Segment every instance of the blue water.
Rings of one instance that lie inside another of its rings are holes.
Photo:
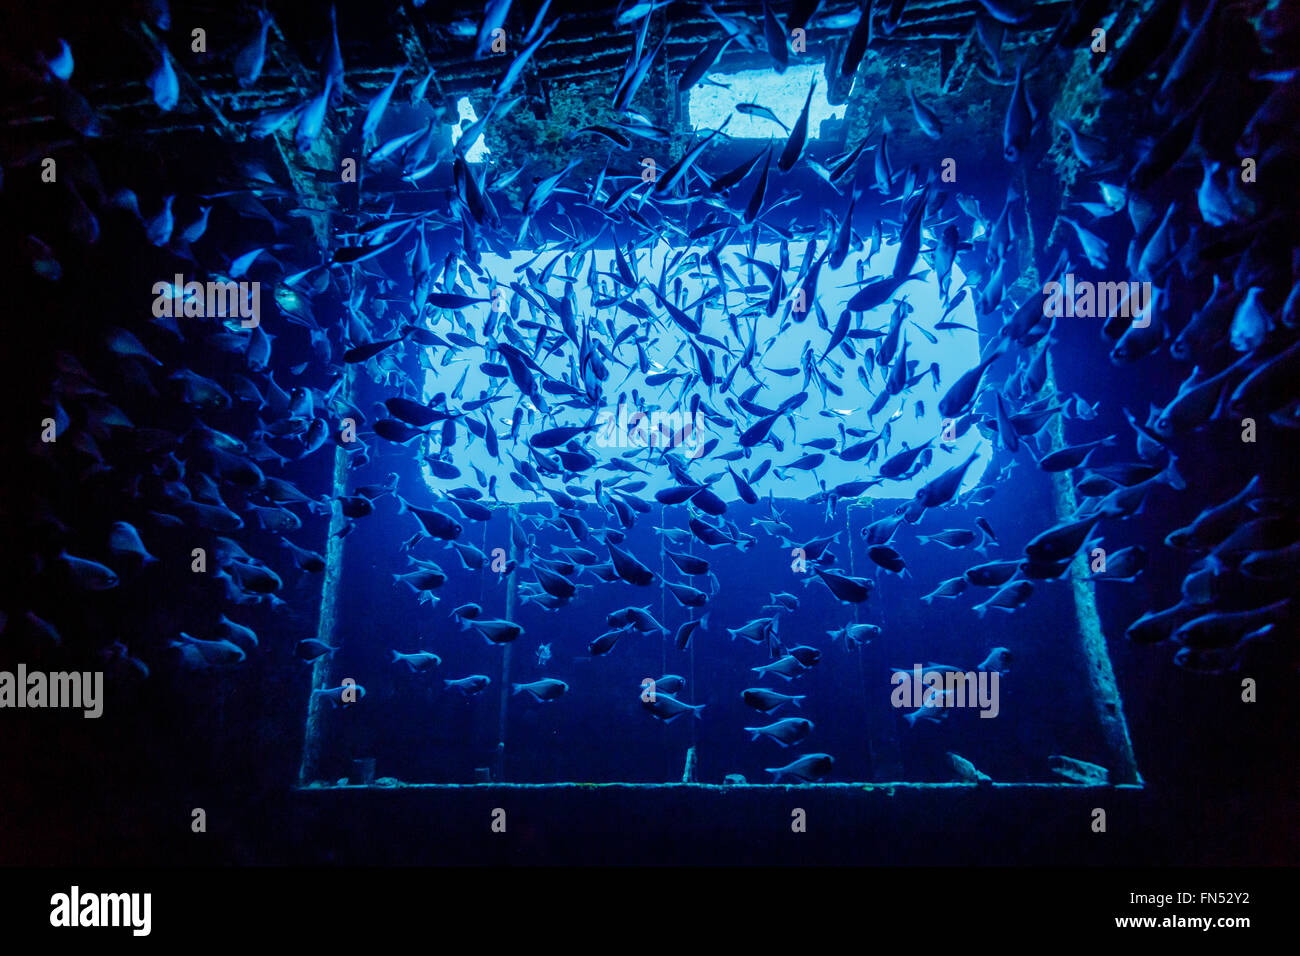
[[[1051,513],[1046,480],[1036,476],[982,507],[954,508],[900,529],[893,542],[907,556],[909,577],[874,570],[866,556],[860,528],[895,509],[898,501],[840,504],[830,522],[821,506],[777,499],[785,520],[808,538],[838,532],[837,569],[879,579],[874,598],[856,609],[840,602],[820,583],[792,570],[788,549],[747,522],[766,513],[766,506],[731,505],[727,517],[758,534],[752,550],[683,548],[710,561],[719,581],[706,630],[697,630],[687,651],[676,650],[672,634],[693,614],[658,585],[599,584],[556,612],[523,602],[514,618],[526,631],[513,645],[510,676],[516,682],[558,677],[571,687],[562,700],[540,703],[521,693],[508,700],[503,779],[515,782],[680,782],[688,747],[696,746],[699,782],[722,783],[726,774],[742,774],[749,783],[770,782],[764,768],[782,766],[805,752],[827,752],[837,759],[830,781],[952,780],[945,753],[954,750],[999,781],[1050,780],[1047,754],[1066,753],[1105,764],[1083,680],[1072,594],[1064,581],[1043,583],[1028,605],[1011,615],[993,609],[981,620],[971,608],[993,590],[973,587],[956,600],[919,601],[937,583],[984,559],[973,552],[915,542],[913,536],[949,527],[971,527],[975,514],[985,514],[1003,542],[986,559],[1016,558],[1020,541]],[[377,775],[407,782],[472,783],[480,766],[498,776],[497,752],[503,649],[457,627],[449,610],[468,601],[482,604],[485,617],[504,617],[507,581],[494,573],[453,573],[432,609],[388,577],[405,569],[392,549],[415,525],[386,501],[377,515],[348,537],[337,635],[344,643],[335,660],[332,684],[350,675],[368,691],[359,706],[325,713],[321,779],[348,777],[355,758],[375,757]],[[1000,714],[992,719],[955,707],[941,724],[919,720],[913,728],[890,703],[889,669],[936,661],[972,670],[995,645],[1012,648],[1016,665],[1000,682]],[[779,634],[786,645],[809,644],[824,652],[819,663],[791,681],[754,674],[751,669],[769,662],[768,650],[725,633],[760,615],[772,591],[794,593],[801,607],[780,615]],[[705,704],[701,720],[685,715],[664,726],[640,706],[641,680],[667,674],[685,676],[684,703]],[[590,658],[586,644],[606,630],[605,614],[629,605],[646,606],[669,633],[631,634],[606,655]],[[657,526],[685,527],[684,510],[657,506],[630,531],[624,545],[659,572]],[[803,744],[787,748],[766,737],[752,742],[742,728],[800,715],[816,725]],[[741,690],[759,686],[808,698],[765,717],[742,702]],[[510,545],[507,518],[500,513],[484,525],[469,523],[465,539],[486,551]],[[826,633],[856,620],[882,626],[882,638],[860,649],[846,649]],[[390,662],[390,649],[433,651],[443,659],[440,667],[421,674]],[[442,682],[474,673],[491,676],[488,691],[467,699]],[[536,548],[573,545],[568,533],[547,529],[537,534]],[[428,541],[414,552],[453,568],[450,554]],[[534,651],[549,642],[554,657],[539,667]],[[666,562],[669,579],[687,581]]]

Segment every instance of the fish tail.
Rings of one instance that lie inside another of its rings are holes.
[[[1162,480],[1176,490],[1184,490],[1186,487],[1186,481],[1176,467],[1177,463],[1177,459],[1171,454],[1169,464],[1162,473]]]
[[[392,655],[392,663],[395,663],[402,659],[402,654],[393,648],[391,651]]]
[[[806,695],[793,695],[791,698],[791,703],[797,708],[801,709],[801,705],[799,702],[804,699],[806,699]]]

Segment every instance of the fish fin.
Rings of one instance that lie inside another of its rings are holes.
[[[1184,490],[1186,487],[1186,481],[1176,467],[1177,463],[1177,458],[1171,455],[1169,463],[1162,473],[1162,480],[1176,490]]]
[[[391,652],[393,656],[391,661],[394,663],[398,662],[401,658],[401,654],[393,648]]]

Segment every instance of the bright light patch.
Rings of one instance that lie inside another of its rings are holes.
[[[742,258],[744,247],[725,247],[720,258],[729,271],[727,294],[711,298],[702,313],[702,336],[726,343],[732,358],[705,342],[717,381],[711,390],[697,380],[684,390],[699,364],[692,346],[645,287],[658,282],[665,263],[680,251],[660,242],[653,250],[637,250],[631,264],[643,281],[631,299],[660,318],[646,329],[643,347],[649,372],[641,373],[635,341],[624,338],[612,359],[605,360],[603,426],[576,441],[602,464],[618,455],[644,469],[644,498],[675,482],[659,461],[661,451],[645,447],[646,431],[674,434],[681,457],[701,480],[717,479],[715,490],[723,499],[735,500],[734,487],[717,455],[740,450],[739,433],[757,420],[739,413],[727,403],[757,384],[748,371],[739,371],[725,394],[719,389],[729,365],[746,350],[752,323],[757,323],[755,374],[761,386],[752,400],[772,409],[805,387],[804,351],[810,347],[819,359],[831,336],[811,311],[801,324],[751,308],[736,283],[764,285],[761,272],[751,275]],[[881,339],[850,339],[856,360],[837,347],[818,368],[842,394],[808,383],[809,400],[772,430],[782,446],[760,445],[732,465],[742,473],[772,459],[773,473],[759,483],[760,495],[807,498],[820,490],[874,475],[885,456],[929,441],[936,447],[932,465],[907,481],[888,481],[866,494],[881,498],[911,498],[924,483],[979,449],[978,459],[966,473],[963,491],[978,482],[991,455],[991,445],[973,427],[953,442],[946,441],[937,403],[954,380],[979,362],[978,334],[960,329],[932,331],[944,309],[933,273],[906,284],[894,295],[914,308],[903,325],[898,349],[905,348],[912,388],[888,401],[873,417],[868,413],[890,370],[873,365],[865,387],[859,372],[867,347],[880,348]],[[583,398],[552,391],[547,396],[554,418],[538,416],[511,381],[491,377],[481,369],[482,351],[430,350],[423,396],[456,393],[462,401],[500,395],[478,419],[489,414],[499,437],[499,461],[461,423],[452,458],[463,479],[441,480],[424,470],[431,489],[440,491],[473,479],[473,469],[497,476],[496,491],[503,501],[549,500],[522,489],[510,479],[511,457],[528,459],[527,437],[554,425],[585,425],[592,417]],[[592,319],[594,333],[608,342],[630,325],[645,324],[609,303],[595,308],[586,278],[595,255],[595,274],[615,273],[610,250],[596,250],[571,265],[564,259],[554,270],[547,292],[560,299],[571,284],[576,316]],[[785,466],[816,450],[806,443],[833,438],[838,449],[861,440],[840,428],[875,434],[889,423],[889,445],[875,463],[845,462],[830,453],[814,472]],[[848,258],[839,270],[824,266],[817,286],[817,298],[832,325],[857,287],[857,255]],[[697,268],[699,248],[677,258],[666,287],[681,277],[687,314],[696,315],[693,303],[718,284],[709,267]],[[433,331],[461,332],[482,343],[489,303],[434,316]],[[536,357],[546,377],[573,383],[573,345],[547,350]],[[533,252],[517,252],[509,259],[485,253],[481,264],[497,282],[507,285],[517,277],[515,268],[533,258]],[[634,389],[643,401],[647,419],[616,416],[619,394],[631,396]],[[888,274],[892,269],[898,246],[888,243],[873,257],[867,276]],[[693,424],[690,419],[690,397],[694,391],[731,427],[706,419]],[[862,328],[888,330],[893,301],[865,315]],[[548,486],[607,480],[619,473],[592,467],[582,478],[547,479]],[[521,307],[519,320],[540,322],[562,334],[560,319]],[[975,315],[970,296],[947,319],[974,327]],[[511,416],[519,405],[534,415],[526,415],[517,442],[510,438]],[[790,243],[791,272],[805,260],[805,242]],[[774,244],[759,243],[756,257],[776,262],[780,253]],[[965,279],[958,267],[953,266],[951,289],[957,290]],[[614,291],[604,279],[605,290],[596,300],[608,303]],[[439,429],[433,428],[429,450],[440,446]],[[928,373],[932,361],[940,372],[937,387]],[[726,314],[737,314],[740,342]],[[536,272],[557,253],[544,254]]]
[[[728,74],[712,74],[707,78],[727,85],[726,89],[702,81],[690,90],[689,114],[695,129],[717,129],[730,114],[732,118],[725,133],[733,138],[752,139],[784,138],[787,134],[771,120],[734,111],[737,104],[756,103],[771,109],[783,124],[791,128],[799,117],[811,82],[817,80],[810,108],[808,139],[816,139],[823,120],[843,118],[846,106],[832,106],[827,102],[825,92],[826,85],[820,66],[791,66],[783,75],[770,70],[750,71]]]
[[[478,121],[478,117],[468,97],[462,97],[457,104],[459,119],[458,123],[451,126],[451,143],[454,147],[463,134],[462,123],[472,124]],[[481,133],[477,140],[467,151],[464,158],[468,163],[482,163],[490,151],[486,144],[484,137]]]

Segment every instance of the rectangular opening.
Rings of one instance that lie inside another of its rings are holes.
[[[862,367],[900,315],[895,353],[918,384],[868,415],[895,362],[835,379],[844,394],[811,400],[777,425],[783,449],[745,453],[738,397],[772,409],[818,382],[805,376],[802,350],[787,350],[802,321],[815,357],[856,286],[856,259],[821,271],[814,308],[798,315],[790,288],[772,315],[727,308],[719,295],[702,312],[695,306],[718,279],[698,253],[659,244],[626,264],[645,282],[628,300],[659,316],[642,345],[646,371],[630,355],[606,363],[606,406],[596,429],[544,454],[571,451],[573,471],[541,477],[540,486],[571,497],[567,521],[551,498],[510,478],[517,461],[540,462],[526,440],[543,427],[589,424],[594,414],[576,395],[548,394],[551,420],[476,360],[425,361],[423,399],[456,389],[462,401],[502,394],[476,416],[498,434],[497,458],[462,418],[445,437],[440,424],[410,443],[374,449],[412,505],[440,510],[464,529],[454,545],[428,538],[400,548],[421,526],[389,496],[347,537],[342,558],[329,687],[351,679],[367,691],[359,706],[320,709],[308,732],[311,784],[760,784],[801,779],[771,772],[811,753],[833,756],[825,784],[947,783],[960,778],[955,754],[998,783],[1066,784],[1048,759],[1060,754],[1115,768],[1110,741],[1099,727],[1076,590],[1067,579],[1037,583],[1032,598],[1014,614],[973,608],[998,590],[971,585],[957,598],[931,594],[975,564],[1021,557],[1010,545],[986,540],[982,551],[920,538],[955,529],[1047,527],[1061,510],[1051,479],[1024,469],[1008,483],[987,472],[987,425],[958,430],[936,408],[948,385],[979,361],[981,335],[969,300],[947,317],[963,327],[931,332],[945,306],[933,275],[906,284],[881,308],[851,316],[850,355],[837,346],[829,360]],[[613,305],[615,253],[606,248],[548,269],[551,253],[530,264],[536,288],[617,331],[643,320]],[[665,298],[701,324],[696,340],[743,349],[753,320],[760,320],[753,376],[741,369],[729,391],[707,396],[708,413],[690,420],[680,385],[701,372],[701,358],[652,293],[666,263],[675,264]],[[902,525],[892,542],[907,561],[904,574],[892,573],[871,560],[864,530],[907,506],[923,485],[973,454],[954,504]],[[981,679],[984,698],[916,715],[924,688],[898,690],[893,672],[928,673],[937,665]],[[727,510],[719,516],[654,499],[676,483],[660,462],[671,451],[690,478],[715,490]],[[650,586],[602,581],[589,566],[611,559],[600,538],[608,530],[657,577]],[[617,417],[616,395],[648,417],[699,426],[657,446]],[[647,712],[645,680],[685,679],[674,700],[701,709],[665,722]],[[886,430],[877,453],[853,463],[830,457],[810,470],[793,465],[829,438],[838,450]],[[511,644],[492,644],[453,612],[469,603],[481,607],[480,619],[510,619],[524,630]],[[436,317],[430,329],[478,338],[496,306],[486,303]],[[910,476],[857,489],[889,456],[926,445],[931,451]],[[820,581],[819,569],[871,580],[875,590],[866,604],[844,604]],[[745,247],[728,247],[719,254],[726,285],[764,283]],[[567,606],[548,610],[536,570],[548,562],[578,586]],[[650,615],[648,630],[623,633],[606,653],[591,650],[592,642],[618,628],[609,617],[632,606]],[[820,658],[791,679],[758,670],[795,647],[814,648]],[[477,471],[490,480],[489,520],[472,520],[450,497],[478,487]],[[603,498],[624,492],[649,506],[628,529],[593,494],[600,477]],[[397,576],[417,568],[410,559],[435,563],[447,581],[423,596]],[[727,469],[751,476],[770,457],[758,505],[744,504]],[[765,714],[746,703],[743,691],[759,688],[801,698]],[[499,285],[510,282],[532,255],[482,260]],[[740,541],[709,548],[689,528],[694,516]],[[519,686],[550,678],[568,685],[560,699],[541,701]],[[682,606],[665,582],[695,587],[710,595],[703,609]],[[786,747],[763,728],[787,718],[806,718]],[[709,562],[707,575],[683,574],[669,552]],[[538,359],[549,375],[565,371],[571,349]],[[707,611],[707,620],[679,650],[678,630]],[[871,268],[889,270],[897,249],[886,241]],[[878,625],[880,635],[848,639],[845,627]],[[819,565],[815,545],[828,536],[835,561]],[[752,259],[775,262],[778,246],[759,243]],[[487,687],[467,693],[464,680],[486,676]],[[527,325],[532,310],[522,301],[513,322]],[[434,666],[395,654],[437,654]],[[805,246],[789,246],[791,263],[802,261]],[[517,441],[510,438],[515,411],[522,411]],[[992,499],[970,494],[997,485]],[[782,349],[767,341],[780,328]],[[614,457],[633,468],[611,471]]]

